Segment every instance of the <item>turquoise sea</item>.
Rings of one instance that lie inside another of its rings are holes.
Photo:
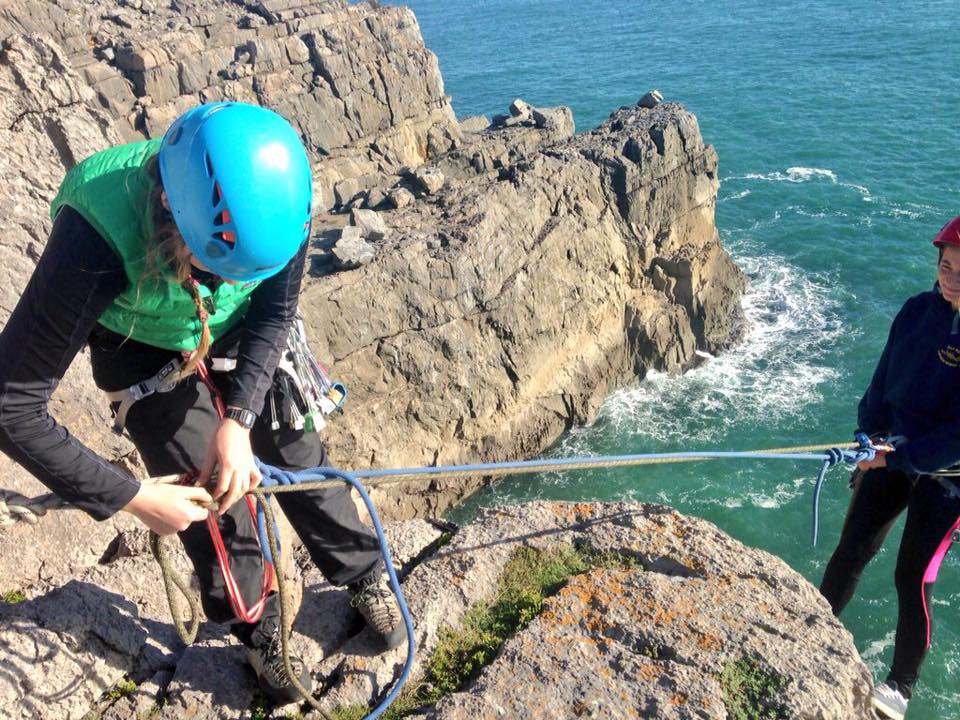
[[[656,88],[697,114],[705,141],[717,147],[722,174],[716,221],[724,243],[751,280],[743,305],[751,325],[743,344],[680,378],[652,373],[637,387],[617,392],[607,400],[597,421],[562,438],[550,455],[647,452],[695,449],[748,449],[843,441],[852,435],[857,403],[867,384],[894,315],[906,297],[932,286],[936,256],[929,240],[946,219],[960,213],[960,2],[879,3],[863,0],[774,3],[757,0],[664,2],[577,0],[408,0],[418,17],[427,46],[435,52],[458,116],[504,113],[515,96],[537,105],[571,105],[579,131],[596,126],[613,110]],[[845,474],[834,469],[824,492],[820,546],[810,547],[810,495],[816,463],[728,461],[640,469],[515,478],[481,493],[456,515],[464,519],[478,506],[534,498],[625,498],[662,502],[710,520],[744,542],[776,553],[816,584],[837,538],[848,498]],[[935,638],[908,719],[960,718],[960,551],[944,565],[935,595]],[[843,617],[864,659],[882,680],[891,656],[896,607],[892,577],[900,529],[897,525]]]

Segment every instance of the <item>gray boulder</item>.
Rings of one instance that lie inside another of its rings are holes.
[[[355,269],[367,264],[373,260],[375,253],[375,248],[363,238],[361,228],[354,225],[343,227],[340,239],[335,244],[332,251],[337,268],[343,270]]]
[[[547,130],[552,132],[563,138],[572,136],[575,131],[575,126],[572,111],[566,107],[556,107],[552,108],[532,108],[532,117],[537,128]]]
[[[487,129],[490,125],[489,119],[483,115],[474,115],[459,121],[460,130],[465,133],[478,133]]]
[[[652,90],[641,97],[637,104],[640,107],[646,109],[651,109],[663,102],[663,97],[659,90]]]
[[[438,168],[427,166],[423,166],[418,168],[412,172],[411,178],[421,191],[428,195],[436,194],[443,187],[445,180],[443,173]]]
[[[374,210],[366,209],[353,209],[351,212],[351,223],[359,228],[361,237],[370,242],[375,243],[384,240],[388,233],[388,229],[382,216]]]
[[[415,198],[412,192],[405,187],[397,187],[389,192],[388,197],[388,202],[393,208],[398,209],[406,207],[414,202]]]

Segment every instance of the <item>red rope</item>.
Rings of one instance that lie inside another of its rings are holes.
[[[245,603],[242,594],[230,567],[229,558],[220,530],[216,513],[210,510],[207,517],[206,523],[216,553],[219,566],[223,577],[228,599],[234,614],[239,621],[253,624],[259,620],[273,585],[275,571],[273,565],[264,559],[264,572],[261,593],[257,601],[248,608]],[[225,413],[225,406],[221,393],[213,381],[205,364],[202,362],[197,365],[197,374],[209,390],[218,414],[222,419]],[[253,527],[257,528],[256,506],[252,497],[248,494],[245,499]],[[180,482],[187,483],[197,476],[197,472],[183,475]],[[259,533],[257,539],[259,546]]]

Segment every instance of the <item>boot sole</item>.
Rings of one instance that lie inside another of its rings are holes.
[[[894,709],[886,705],[883,701],[873,698],[872,701],[873,708],[879,717],[885,720],[904,720],[905,713]]]

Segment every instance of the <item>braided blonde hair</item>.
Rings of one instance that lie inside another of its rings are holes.
[[[150,237],[146,250],[144,268],[137,285],[137,297],[146,282],[160,282],[168,270],[172,269],[177,281],[191,296],[196,307],[197,315],[202,327],[198,346],[180,371],[180,377],[186,377],[194,373],[209,351],[211,343],[211,335],[208,323],[208,314],[198,287],[199,283],[192,278],[191,252],[182,237],[169,210],[165,207],[162,199],[163,187],[160,175],[158,155],[147,161],[146,171],[153,182],[153,188],[150,195],[147,226]]]

